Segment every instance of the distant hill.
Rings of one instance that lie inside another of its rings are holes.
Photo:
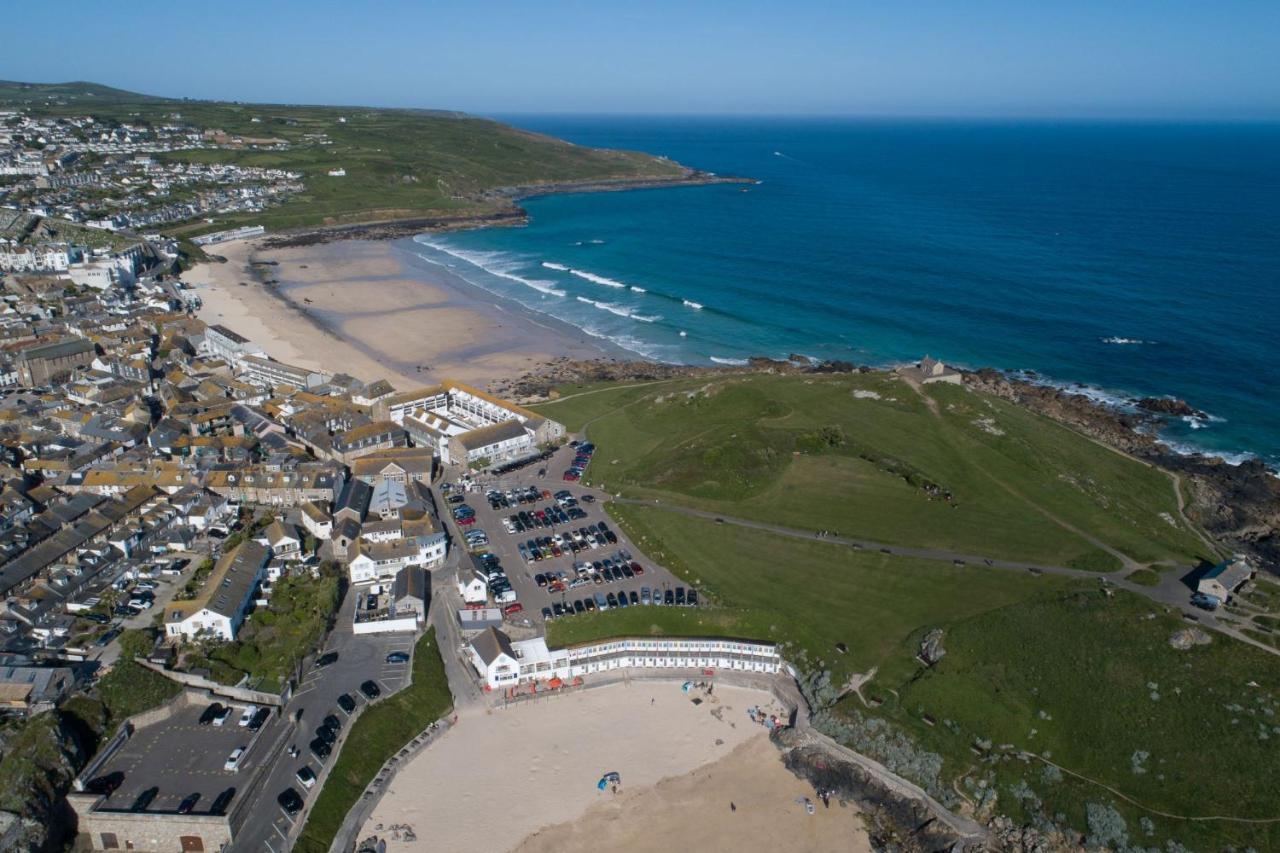
[[[16,82],[0,80],[0,104],[26,106],[42,103],[50,100],[83,103],[93,102],[98,103],[118,102],[133,103],[163,99],[89,82],[79,81],[49,84]]]
[[[188,225],[187,234],[258,222],[273,230],[360,227],[376,223],[402,223],[410,230],[424,223],[516,221],[523,215],[513,200],[531,193],[710,182],[719,179],[649,154],[584,147],[463,113],[412,109],[259,104],[155,97],[87,82],[44,84],[0,81],[0,108],[19,108],[44,116],[92,115],[102,120],[130,123],[186,123],[245,139],[245,147],[186,150],[158,156],[172,161],[223,162],[289,169],[303,173],[307,191],[285,205],[256,216],[229,216],[216,222]],[[289,150],[271,150],[253,145],[252,139],[288,141]],[[345,170],[344,177],[330,177],[332,168]]]

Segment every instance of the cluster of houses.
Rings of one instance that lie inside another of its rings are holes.
[[[157,228],[172,223],[225,214],[252,214],[286,201],[303,189],[302,173],[282,169],[213,162],[185,162],[160,158],[152,155],[208,148],[241,149],[248,147],[272,150],[290,147],[286,140],[243,136],[193,127],[177,114],[162,124],[113,123],[89,116],[44,117],[16,111],[0,112],[0,270],[59,272],[74,264],[78,246],[67,240],[41,241],[28,225],[8,229],[3,222],[7,214],[17,213],[71,226],[118,232]]]
[[[194,549],[215,558],[215,565],[198,594],[164,607],[165,634],[176,642],[201,637],[234,638],[244,616],[280,576],[332,560],[363,590],[358,620],[365,630],[380,630],[425,616],[427,571],[445,560],[448,541],[429,487],[440,465],[476,467],[534,455],[565,432],[560,425],[475,388],[452,382],[401,393],[383,379],[370,382],[276,361],[236,331],[192,317],[180,282],[149,279],[103,290],[44,287],[27,275],[0,276],[0,303],[13,310],[0,316],[0,618],[0,631],[28,649],[49,637],[65,642],[68,630],[37,634],[48,620],[59,621],[126,566]],[[235,547],[223,550],[216,532],[232,530],[242,507],[275,520]]]

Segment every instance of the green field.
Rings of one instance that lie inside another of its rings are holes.
[[[642,153],[592,149],[456,112],[350,107],[266,105],[156,98],[88,84],[41,86],[0,82],[0,106],[21,106],[39,115],[89,115],[108,120],[165,124],[180,120],[195,126],[258,139],[280,138],[290,143],[289,150],[246,149],[199,149],[165,155],[169,160],[230,163],[301,171],[307,190],[283,206],[252,216],[228,216],[211,225],[201,223],[190,234],[252,222],[278,229],[434,216],[477,215],[510,208],[510,202],[488,194],[495,188],[563,182],[679,178],[687,171],[676,163]],[[329,177],[326,172],[335,167],[345,168],[346,177]]]
[[[1120,569],[1119,553],[1139,562],[1190,563],[1215,556],[1179,516],[1172,480],[1160,471],[1106,449],[1064,427],[1005,402],[951,386],[929,385],[923,398],[899,380],[877,373],[796,378],[764,375],[684,380],[614,390],[562,389],[566,399],[536,408],[576,429],[590,422],[586,434],[602,448],[588,471],[589,482],[628,497],[648,498],[806,530],[829,530],[874,541],[1088,569]]]
[[[587,477],[593,484],[645,503],[609,503],[608,511],[642,551],[703,591],[711,606],[702,609],[632,608],[553,622],[549,639],[557,645],[628,634],[716,634],[774,640],[802,673],[818,708],[817,725],[981,820],[1000,813],[1039,828],[1072,828],[1091,846],[1162,848],[1171,839],[1197,849],[1276,848],[1280,790],[1280,666],[1273,656],[1220,636],[1183,652],[1168,642],[1187,623],[1138,595],[1105,592],[1094,582],[938,559],[913,559],[683,515],[679,507],[875,541],[1085,568],[1119,568],[1118,553],[1141,565],[1134,582],[1154,584],[1167,564],[1187,564],[1213,553],[1178,513],[1173,481],[1162,473],[1014,406],[952,387],[929,387],[926,398],[882,374],[786,377],[753,375],[654,382],[635,387],[600,385],[558,388],[561,399],[536,408],[589,436],[599,447]],[[923,637],[940,628],[945,656],[931,669],[917,658]],[[1217,816],[1264,821],[1190,820]],[[949,501],[930,491],[931,484],[952,494]]]
[[[372,705],[356,719],[316,800],[293,849],[299,853],[326,853],[348,812],[386,761],[432,722],[443,716],[453,705],[433,629],[418,639],[414,652],[411,684],[399,692]]]

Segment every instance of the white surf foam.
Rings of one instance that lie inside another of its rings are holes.
[[[748,359],[726,358],[711,356],[710,360],[718,364],[730,366],[745,366],[749,364]]]
[[[1144,345],[1153,344],[1156,342],[1141,339],[1113,336],[1100,339],[1103,343],[1115,345]]]
[[[422,244],[460,260],[491,275],[514,282],[549,296],[564,297],[568,295],[565,291],[556,288],[553,281],[527,278],[512,272],[522,265],[523,261],[501,252],[466,251],[423,240]]]
[[[571,271],[568,266],[558,263],[544,261],[540,264],[546,268],[559,271]]]
[[[571,274],[588,281],[610,287],[617,288],[627,288],[626,284],[606,277],[597,275],[593,273],[576,269],[568,269]]]
[[[703,309],[703,305],[697,302],[686,299],[682,299],[683,305],[691,308],[695,310],[699,310]]]
[[[631,291],[639,293],[646,293],[647,291],[645,288],[637,286],[632,285],[629,286]]]
[[[632,312],[627,308],[609,303],[593,300],[589,298],[577,295],[576,299],[581,302],[591,305],[599,309],[627,318],[633,318]]]

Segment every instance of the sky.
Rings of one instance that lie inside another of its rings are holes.
[[[0,79],[40,82],[92,81],[151,94],[246,101],[443,108],[479,113],[766,114],[1137,119],[1280,119],[1280,0],[873,0],[762,2],[758,0],[589,0],[328,3],[323,0],[207,3],[64,0],[58,3],[12,3],[0,23]]]

